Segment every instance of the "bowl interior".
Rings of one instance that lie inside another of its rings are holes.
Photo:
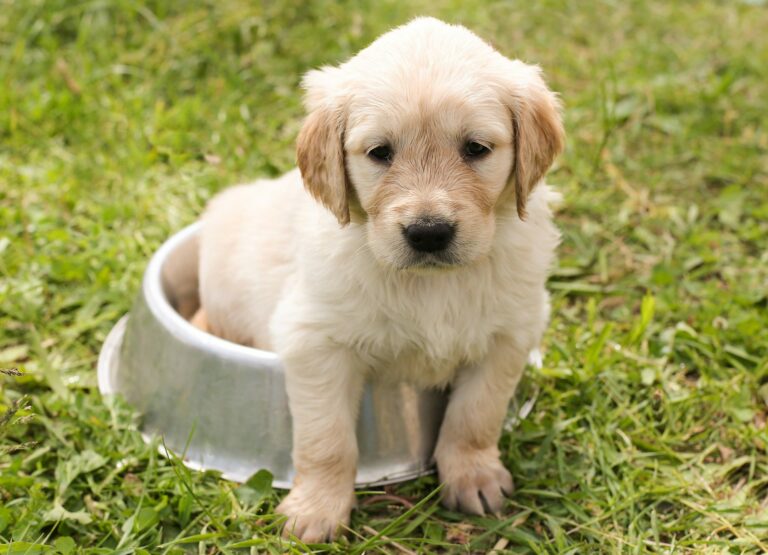
[[[200,306],[198,277],[199,249],[199,233],[194,233],[171,250],[163,262],[161,273],[161,281],[162,291],[167,301],[184,319],[189,320],[196,312]]]

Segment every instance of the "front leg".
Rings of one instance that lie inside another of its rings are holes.
[[[499,513],[503,505],[504,497],[512,492],[513,486],[511,475],[501,462],[499,456],[498,443],[510,400],[522,375],[528,354],[506,337],[496,337],[484,362],[462,370],[457,376],[441,429],[435,453],[440,480],[444,485],[442,496],[443,503],[450,509],[481,515],[486,512]]]
[[[295,536],[307,543],[318,543],[334,539],[342,525],[348,525],[351,511],[355,503],[354,484],[358,454],[355,429],[363,382],[363,368],[357,357],[344,347],[316,342],[309,337],[288,352],[281,353],[286,371],[286,382],[293,425],[293,461],[296,472],[293,488],[276,510],[288,517],[284,527],[285,537]]]

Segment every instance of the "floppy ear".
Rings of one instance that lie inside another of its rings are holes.
[[[349,187],[345,166],[343,141],[344,131],[343,111],[334,107],[333,99],[323,96],[330,93],[325,87],[328,83],[328,78],[335,68],[308,73],[304,80],[307,91],[306,105],[310,110],[297,139],[297,158],[304,184],[309,193],[335,215],[340,224],[344,226],[350,222],[349,203]]]
[[[518,61],[512,61],[513,69],[510,106],[512,113],[512,120],[514,147],[514,165],[510,178],[514,182],[517,211],[520,218],[524,219],[526,212],[526,200],[535,186],[544,176],[558,154],[563,150],[565,136],[560,113],[561,106],[558,97],[548,89],[542,78],[540,69],[536,66],[531,66]]]

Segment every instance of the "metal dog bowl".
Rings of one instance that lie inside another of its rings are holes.
[[[186,321],[198,309],[198,223],[172,236],[153,256],[144,275],[142,286],[129,317],[124,317],[110,332],[98,359],[98,384],[103,395],[122,394],[143,416],[142,431],[147,442],[154,435],[161,435],[167,448],[183,456],[185,464],[191,468],[219,470],[225,478],[243,482],[261,468],[273,473],[275,487],[288,488],[295,473],[291,461],[291,424],[282,366],[276,354],[231,343],[199,330]],[[420,391],[406,385],[390,385],[373,382],[366,385],[357,428],[359,459],[356,485],[380,485],[412,478],[432,472],[432,454],[446,405],[446,395],[433,391]]]

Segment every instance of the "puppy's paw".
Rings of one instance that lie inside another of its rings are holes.
[[[301,484],[295,486],[277,508],[277,512],[287,517],[283,530],[283,537],[288,538],[295,537],[308,544],[332,541],[338,537],[342,531],[342,527],[349,524],[351,511],[355,503],[354,492],[353,488],[333,490],[322,487],[313,487],[308,484]]]
[[[471,514],[482,515],[487,513],[500,514],[504,503],[504,497],[510,495],[514,489],[511,475],[499,459],[498,451],[494,448],[487,450],[453,450],[441,453],[437,458],[439,477],[444,486],[442,492],[442,502],[447,508]]]

